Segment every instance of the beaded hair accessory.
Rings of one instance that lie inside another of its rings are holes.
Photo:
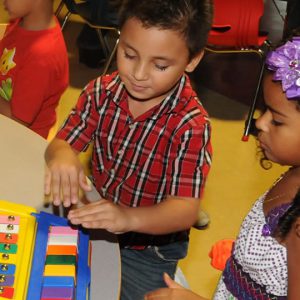
[[[287,42],[283,45],[279,47],[275,50],[269,53],[266,59],[266,64],[268,69],[275,72],[272,80],[281,81],[283,90],[286,94],[286,97],[290,100],[299,100],[300,96],[300,37],[294,37],[292,40]]]

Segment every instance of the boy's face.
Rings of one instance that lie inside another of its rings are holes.
[[[10,19],[22,18],[31,12],[33,8],[33,6],[36,0],[4,0],[3,2],[5,10],[8,12]]]
[[[145,28],[139,20],[132,18],[127,20],[122,29],[118,48],[117,57],[118,70],[121,78],[125,85],[130,96],[136,100],[141,101],[146,101],[151,100],[158,102],[164,99],[171,89],[175,86],[179,79],[185,71],[192,71],[196,66],[200,59],[196,61],[196,59],[189,63],[189,53],[184,39],[179,33],[171,30],[162,30],[155,27]]]

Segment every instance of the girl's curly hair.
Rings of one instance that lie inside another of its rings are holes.
[[[294,198],[291,206],[286,212],[279,220],[278,225],[276,232],[279,238],[284,239],[290,231],[297,218],[300,217],[300,190],[299,190]]]

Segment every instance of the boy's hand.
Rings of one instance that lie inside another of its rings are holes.
[[[168,288],[162,288],[146,294],[144,299],[147,300],[199,300],[205,300],[205,299],[189,290],[184,288],[178,284],[173,280],[165,273],[164,274],[164,280]]]
[[[102,199],[71,211],[68,217],[73,224],[81,224],[85,227],[90,228],[101,228],[116,233],[122,233],[132,231],[150,234],[166,234],[171,232],[175,232],[189,228],[196,220],[198,208],[198,199],[191,198],[185,199],[177,197],[168,197],[166,200],[156,205],[141,207],[126,207],[118,205],[106,200]]]
[[[76,225],[80,224],[84,227],[89,228],[99,228],[104,229],[110,232],[117,233],[122,233],[130,231],[130,218],[127,214],[128,208],[121,207],[107,200],[102,199],[98,201],[88,204],[76,209],[69,211],[68,218],[71,223]]]
[[[51,194],[54,205],[60,205],[62,202],[65,207],[69,207],[71,204],[75,204],[78,202],[79,192],[79,186],[85,191],[90,191],[91,189],[86,179],[83,168],[76,154],[66,142],[58,140],[55,140],[48,148],[46,151],[46,158],[48,169],[46,167],[44,192],[47,196]]]

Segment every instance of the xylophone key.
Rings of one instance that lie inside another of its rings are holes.
[[[43,279],[43,286],[46,287],[71,287],[75,288],[75,285],[74,278],[69,276],[45,276]]]
[[[5,224],[1,223],[0,226],[0,232],[3,233],[14,234],[19,232],[19,225],[9,224]]]
[[[49,247],[51,245],[73,245],[77,246],[78,242],[78,236],[71,235],[73,236],[56,235],[50,234],[48,242]]]
[[[51,235],[52,234],[59,235],[72,236],[70,235],[77,236],[78,236],[78,229],[73,228],[68,226],[52,226],[50,230]]]
[[[11,264],[16,264],[17,262],[17,254],[1,253],[0,254],[0,264],[6,264],[10,263]]]
[[[18,216],[10,215],[6,216],[8,215],[0,215],[0,223],[3,224],[13,224],[18,225],[20,222],[20,217]]]
[[[64,265],[63,267],[58,265],[45,265],[44,274],[44,276],[71,276],[75,278],[76,274],[76,267],[73,265]]]
[[[6,298],[9,299],[13,299],[14,292],[14,288],[8,287],[0,287],[0,297]]]
[[[0,231],[0,243],[9,243],[16,244],[18,239],[18,234],[6,233],[1,233]]]
[[[77,257],[77,246],[73,246],[57,245],[49,245],[47,248],[47,255],[76,255]]]
[[[9,287],[13,286],[15,278],[14,276],[6,275],[2,275],[4,274],[0,275],[0,286],[4,287],[8,286]]]
[[[15,244],[4,243],[0,243],[0,252],[3,253],[7,253],[16,254],[17,252],[17,245]]]
[[[74,295],[74,288],[62,287],[45,287],[42,289],[42,293],[41,300],[46,300],[55,299],[57,300],[57,297],[64,300],[72,300]]]
[[[0,264],[0,274],[8,275],[12,275],[15,274],[16,266],[12,264]]]
[[[76,265],[76,256],[74,255],[49,255],[46,257],[46,261],[45,264],[48,265]]]

